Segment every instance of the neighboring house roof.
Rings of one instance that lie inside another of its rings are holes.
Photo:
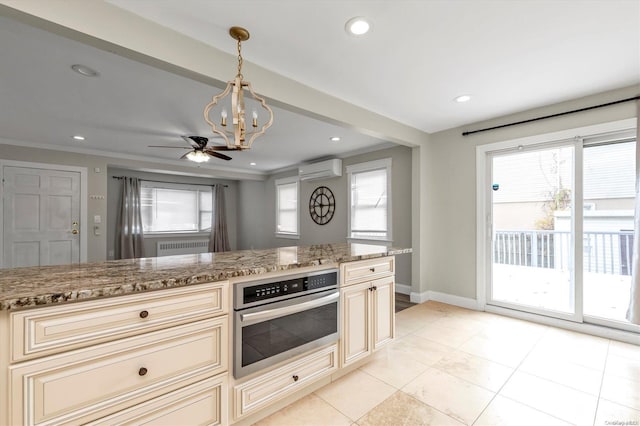
[[[568,147],[550,150],[523,152],[500,156],[493,159],[493,184],[499,184],[499,189],[493,192],[493,201],[497,203],[530,202],[542,202],[548,200],[558,187],[572,189],[573,149]],[[584,165],[584,200],[603,199],[631,198],[635,197],[635,141],[617,144],[587,147],[583,149]]]

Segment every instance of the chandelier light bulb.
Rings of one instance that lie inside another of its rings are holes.
[[[226,109],[222,109],[221,114],[221,124],[222,126],[226,126],[227,122],[227,111]]]
[[[257,111],[254,109],[253,108],[252,115],[252,126],[255,127],[253,128],[258,127],[257,121],[258,115]]]

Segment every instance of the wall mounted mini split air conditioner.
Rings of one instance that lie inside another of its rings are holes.
[[[303,181],[338,177],[342,176],[342,159],[332,159],[306,165],[299,167],[299,179]]]

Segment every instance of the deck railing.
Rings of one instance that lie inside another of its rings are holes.
[[[521,230],[497,230],[494,235],[493,254],[494,263],[547,268],[568,269],[570,260],[571,234],[567,231]],[[624,275],[631,275],[631,262],[633,255],[633,231],[620,231],[618,232],[585,232],[583,239],[583,263],[585,271],[598,273]]]

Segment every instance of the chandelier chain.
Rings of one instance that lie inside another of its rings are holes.
[[[237,41],[238,62],[238,72],[237,76],[242,80],[243,79],[242,70],[243,59],[241,53],[241,41],[239,38]]]

